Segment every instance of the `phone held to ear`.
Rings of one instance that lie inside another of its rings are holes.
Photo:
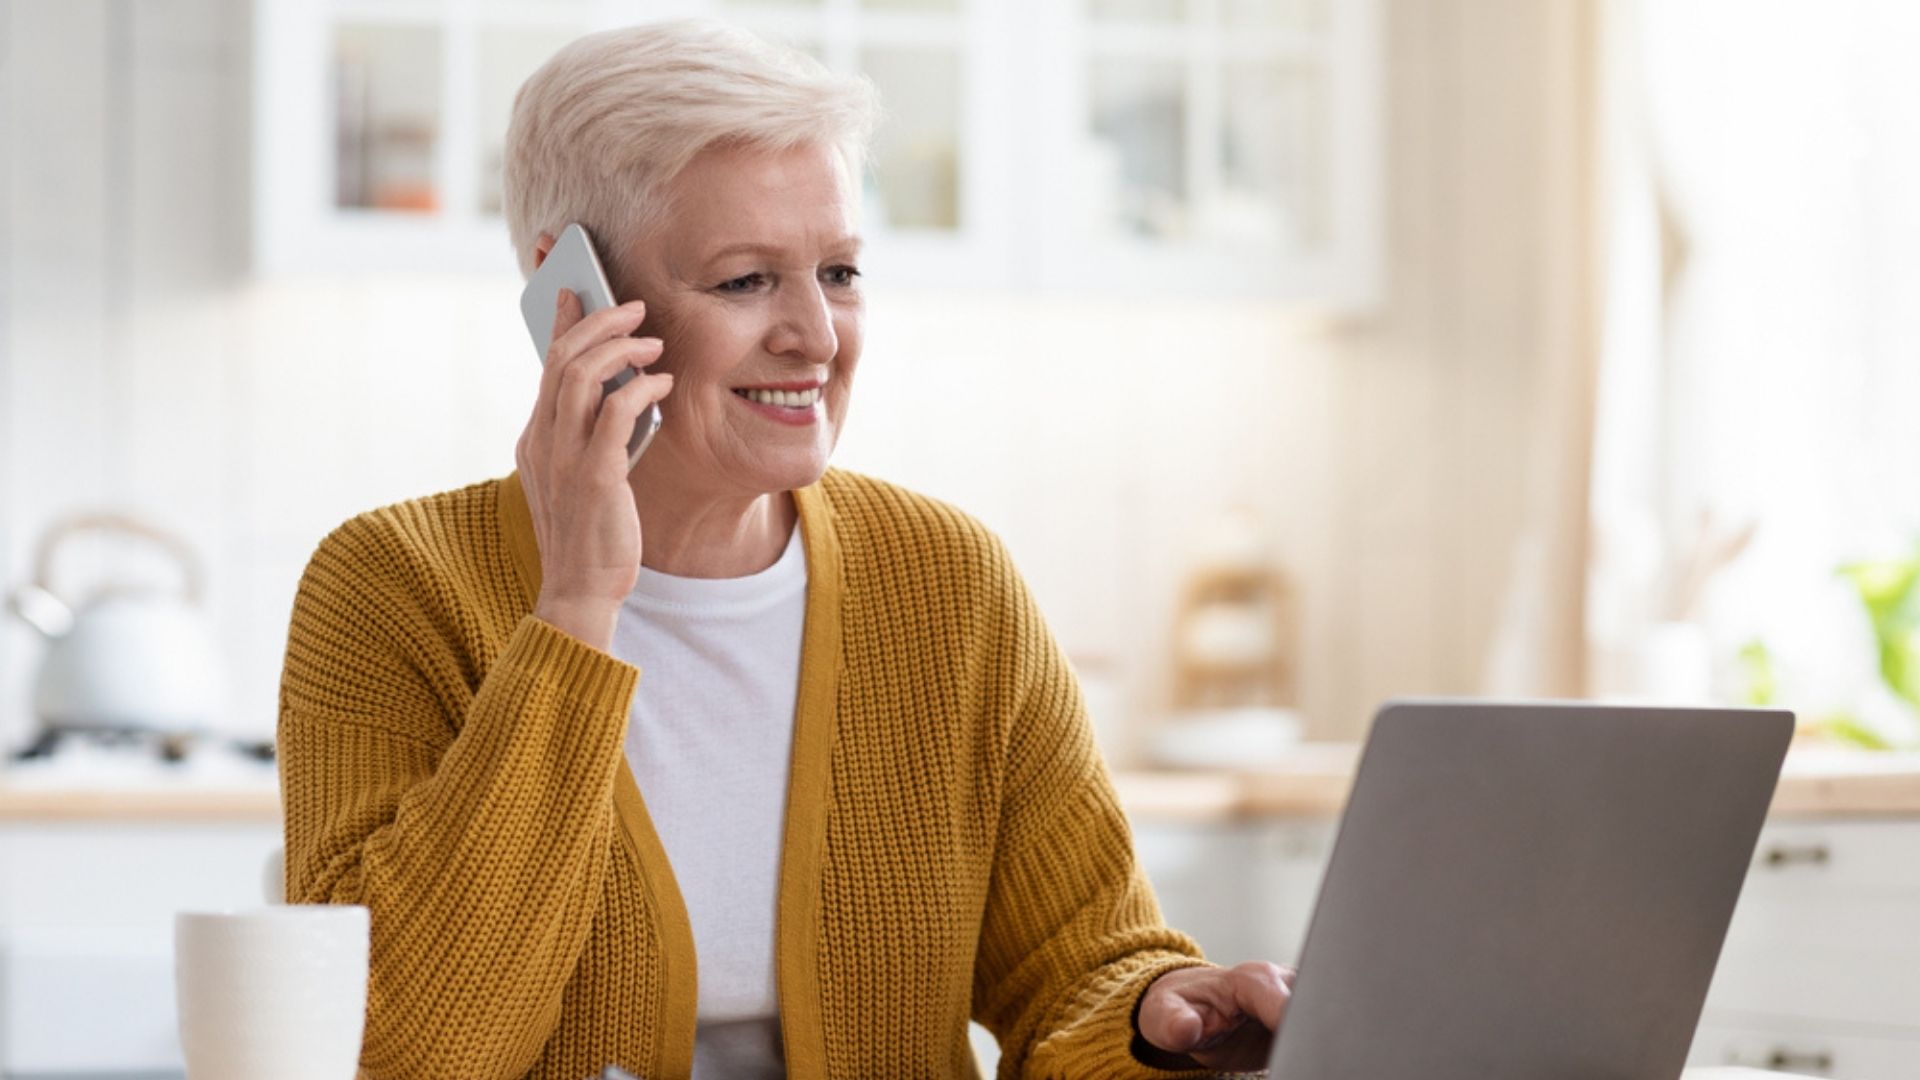
[[[568,224],[529,279],[521,297],[520,306],[540,361],[544,364],[550,344],[559,289],[572,290],[580,299],[583,316],[617,304],[587,232],[578,224]],[[638,463],[661,424],[661,414],[657,401],[639,416],[627,446],[629,471]],[[603,399],[633,378],[636,370],[627,367],[603,383]]]

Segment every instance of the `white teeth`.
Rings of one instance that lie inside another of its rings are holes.
[[[740,391],[743,395],[758,403],[795,408],[810,407],[820,399],[821,391],[818,387],[805,391],[799,392],[760,390],[756,389]]]

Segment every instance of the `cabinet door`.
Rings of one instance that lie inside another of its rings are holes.
[[[1797,1076],[1842,1078],[1846,1080],[1909,1080],[1920,1075],[1920,1028],[1907,1038],[1796,1026],[1786,1029],[1774,1027],[1738,1027],[1707,1023],[1699,1029],[1689,1059],[1690,1067],[1739,1066],[1788,1073]]]
[[[1136,851],[1153,884],[1167,923],[1196,937],[1209,959],[1226,965],[1254,959],[1290,963],[1297,959],[1331,844],[1331,821],[1202,825],[1147,822],[1134,825]]]
[[[1377,11],[1371,0],[1087,0],[1035,8],[1035,31],[1057,54],[1037,82],[1046,137],[1037,142],[1039,200],[1048,213],[1036,222],[1044,284],[1058,288],[1161,293],[1194,287],[1215,295],[1281,296],[1336,307],[1365,306],[1378,292],[1379,139]]]
[[[1733,919],[1707,1003],[1708,1016],[1779,1016],[1897,1027],[1920,1027],[1920,823],[1832,822],[1781,822],[1765,828]]]
[[[172,977],[173,918],[176,911],[246,909],[263,903],[263,869],[282,840],[279,824],[178,823],[154,826],[117,822],[0,826],[0,1075],[34,1072],[147,1072],[180,1068]]]
[[[1257,827],[1242,825],[1205,825],[1141,821],[1133,826],[1136,855],[1151,881],[1167,924],[1194,937],[1210,960],[1229,964],[1255,958],[1258,938],[1252,932],[1251,905],[1259,840]]]
[[[862,271],[870,287],[1002,284],[1010,269],[1010,210],[1017,195],[1012,186],[1012,147],[1019,121],[1020,71],[1012,56],[1013,44],[1023,36],[1017,9],[1004,0],[713,0],[712,12],[810,54],[833,69],[869,78],[879,92],[883,116],[874,137],[863,187],[862,231],[867,239]]]
[[[1290,821],[1268,827],[1262,838],[1262,850],[1256,873],[1256,932],[1261,943],[1261,958],[1289,964],[1295,963],[1300,956],[1332,848],[1336,827],[1334,819]]]

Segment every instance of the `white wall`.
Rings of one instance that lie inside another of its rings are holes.
[[[1564,34],[1566,3],[1405,1],[1388,5],[1389,303],[1368,320],[1325,328],[1261,305],[1178,298],[1130,303],[1005,295],[907,295],[871,287],[869,344],[840,461],[957,501],[1003,532],[1070,651],[1113,663],[1137,713],[1165,701],[1167,624],[1189,542],[1219,510],[1243,502],[1262,514],[1304,594],[1301,699],[1317,734],[1355,735],[1381,696],[1476,690],[1520,523],[1525,460],[1537,432],[1556,266],[1580,255],[1580,234],[1545,179],[1564,112],[1546,42]],[[0,582],[25,577],[33,540],[54,514],[79,506],[128,507],[188,535],[213,566],[213,606],[234,665],[237,722],[269,732],[288,601],[312,544],[337,521],[369,506],[506,472],[536,374],[514,312],[517,282],[466,278],[252,282],[245,277],[247,30],[243,0],[154,5],[78,0],[4,9],[11,41],[6,277],[13,302],[0,441]],[[39,644],[13,622],[0,635],[0,739],[23,736],[26,681]]]

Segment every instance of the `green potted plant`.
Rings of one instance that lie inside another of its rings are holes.
[[[1909,730],[1920,731],[1920,542],[1920,538],[1906,555],[1847,562],[1836,572],[1851,585],[1868,619],[1876,649],[1876,669],[1893,699],[1904,706],[1912,722]],[[1852,710],[1833,710],[1816,714],[1802,725],[1802,734],[1861,749],[1876,750],[1920,749],[1920,739],[1887,731],[1885,724],[1870,724]],[[1742,648],[1737,656],[1745,687],[1742,697],[1750,705],[1773,705],[1779,682],[1772,653],[1764,643],[1754,639]]]
[[[1878,651],[1878,670],[1889,689],[1912,709],[1920,712],[1920,540],[1911,552],[1901,557],[1850,562],[1840,567],[1838,572],[1852,583],[1870,619]]]

